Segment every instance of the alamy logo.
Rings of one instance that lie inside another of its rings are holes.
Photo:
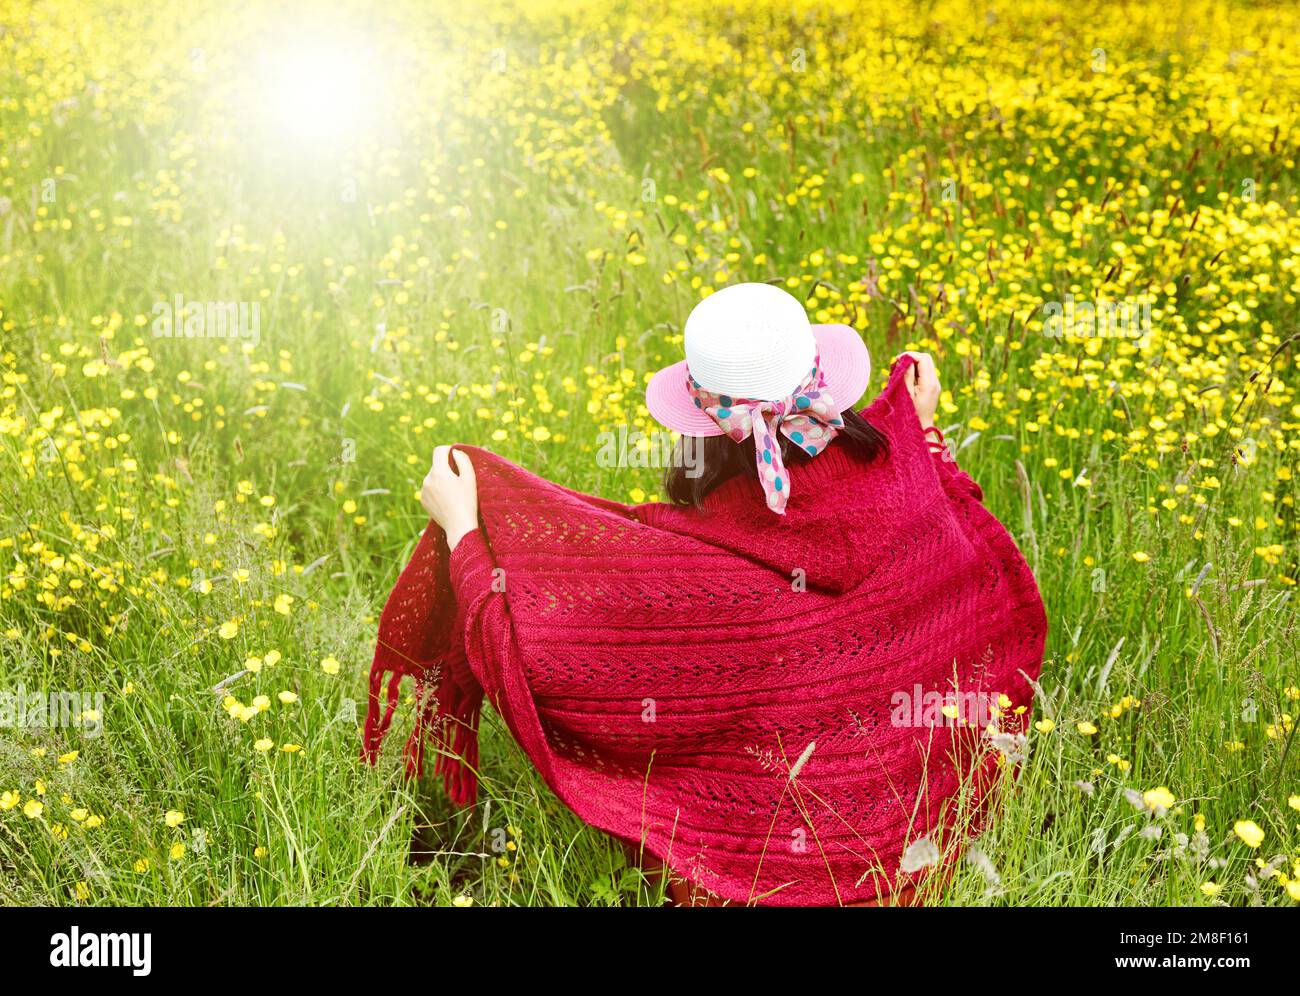
[[[260,306],[258,302],[236,301],[186,301],[182,295],[176,294],[173,302],[161,300],[154,302],[152,331],[155,338],[228,338],[248,339],[255,347],[260,341]]]
[[[972,726],[978,728],[983,727],[995,713],[997,702],[996,696],[982,691],[926,690],[918,683],[910,690],[896,690],[891,697],[891,725],[897,728],[910,728]]]
[[[93,738],[100,736],[103,731],[104,696],[102,692],[83,692],[64,690],[47,692],[36,690],[28,691],[21,682],[14,693],[0,688],[0,729],[13,728],[38,732],[53,728],[80,729],[84,737]]]
[[[660,468],[672,466],[685,466],[687,478],[697,478],[703,474],[703,437],[682,436],[676,444],[671,433],[655,430],[644,432],[622,425],[616,430],[601,431],[597,435],[597,465],[604,468]]]
[[[1060,338],[1067,336],[1080,337],[1141,338],[1151,332],[1151,309],[1149,300],[1140,302],[1130,298],[1115,300],[1099,298],[1095,301],[1075,299],[1072,294],[1066,294],[1063,301],[1044,302],[1043,334],[1049,337]]]
[[[130,967],[133,975],[138,977],[149,976],[151,969],[151,933],[81,933],[77,926],[73,926],[69,933],[57,933],[51,936],[50,965],[56,967]]]

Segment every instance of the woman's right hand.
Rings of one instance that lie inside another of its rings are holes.
[[[907,351],[899,356],[912,356],[916,361],[906,375],[907,386],[923,430],[933,426],[941,389],[937,369],[931,356],[927,353]]]
[[[454,550],[461,539],[478,528],[478,497],[475,471],[468,455],[447,445],[435,447],[431,468],[423,482],[421,493],[421,503],[430,516],[445,532],[449,550]],[[455,461],[456,470],[452,469],[449,457]]]

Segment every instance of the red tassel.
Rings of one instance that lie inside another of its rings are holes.
[[[454,682],[446,668],[433,667],[433,682],[421,676],[416,677],[417,711],[416,721],[404,747],[405,772],[408,777],[417,778],[422,774],[427,739],[435,752],[434,773],[442,776],[447,797],[456,805],[470,805],[477,799],[477,768],[479,763],[478,732],[483,694],[477,687],[467,691]],[[362,758],[373,766],[377,761],[381,744],[390,726],[400,695],[400,685],[404,672],[396,669],[387,672],[377,660],[370,675],[369,706],[363,735]],[[385,673],[389,676],[384,709],[380,712],[380,690]]]
[[[379,692],[385,672],[377,661],[371,671],[368,695],[368,710],[363,733],[362,758],[372,765],[376,763],[380,747],[390,725],[400,696],[400,681],[403,676],[400,671],[393,671],[389,681],[386,698],[386,706],[381,716],[379,709]]]
[[[438,754],[434,772],[443,776],[445,791],[452,802],[461,806],[472,804],[477,796],[478,741],[477,736],[481,710],[482,694],[479,690],[467,691],[448,678],[439,689],[436,701],[437,711],[430,714],[427,725],[433,735]]]

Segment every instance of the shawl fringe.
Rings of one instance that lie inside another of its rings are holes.
[[[408,674],[415,676],[416,722],[406,741],[403,753],[407,778],[422,777],[426,750],[430,746],[435,753],[434,774],[442,776],[445,792],[454,804],[462,806],[474,803],[477,797],[479,756],[478,733],[483,695],[481,691],[467,690],[455,681],[446,667],[434,666],[424,676],[412,669],[388,668],[378,652],[370,674],[367,716],[363,732],[362,759],[373,766],[376,762],[401,696],[401,681]]]

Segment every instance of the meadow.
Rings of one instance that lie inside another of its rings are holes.
[[[398,744],[411,720],[409,700],[376,769],[357,759],[377,613],[426,520],[415,495],[438,443],[478,443],[565,485],[631,503],[659,499],[655,461],[598,459],[605,433],[653,432],[642,394],[649,374],[680,357],[682,322],[696,300],[731,282],[776,281],[806,302],[812,320],[853,324],[873,353],[877,383],[902,349],[931,351],[945,383],[938,423],[1037,574],[1052,629],[1026,757],[996,821],[931,902],[959,905],[1291,905],[1300,900],[1300,797],[1297,482],[1300,477],[1300,219],[1296,178],[1300,11],[1290,3],[740,0],[473,0],[444,9],[411,0],[307,6],[111,0],[0,1],[0,901],[5,904],[648,905],[662,900],[612,842],[556,802],[493,713],[484,717],[481,804],[457,812],[432,780],[404,780]],[[60,724],[24,723],[36,697],[72,693]]]

